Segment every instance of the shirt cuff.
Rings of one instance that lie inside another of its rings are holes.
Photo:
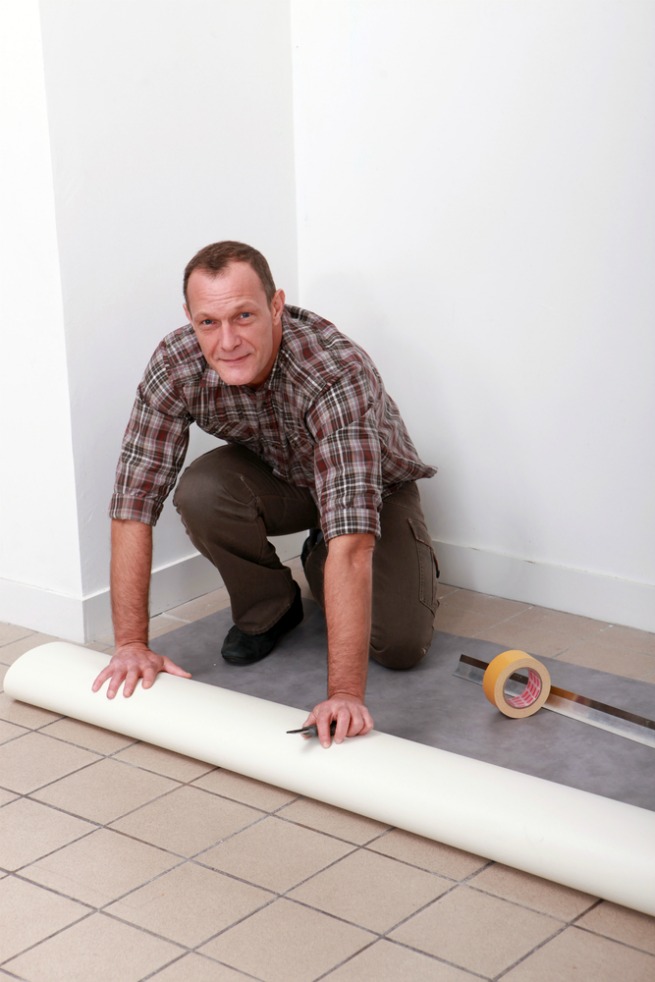
[[[110,519],[137,521],[152,526],[156,524],[162,509],[163,504],[148,498],[121,495],[114,492],[111,501],[109,511]]]
[[[356,509],[341,512],[331,510],[321,514],[321,527],[326,541],[341,535],[368,533],[373,534],[376,538],[380,538],[380,525],[378,512],[365,509]]]

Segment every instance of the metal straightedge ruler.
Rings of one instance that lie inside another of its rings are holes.
[[[613,707],[598,701],[555,686],[551,686],[549,695],[542,708],[655,748],[655,721],[625,710]],[[462,654],[454,674],[463,679],[475,682],[481,685],[488,663]],[[524,691],[527,679],[519,673],[514,673],[508,680],[505,687],[509,695],[519,695]]]

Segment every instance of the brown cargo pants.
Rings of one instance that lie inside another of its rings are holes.
[[[267,536],[283,535],[320,527],[319,515],[310,491],[276,478],[267,464],[246,448],[226,444],[196,459],[182,474],[173,500],[193,544],[218,569],[230,596],[234,623],[246,633],[255,634],[268,630],[286,612],[295,597],[291,571],[281,563]],[[384,499],[380,515],[381,531],[373,555],[373,594],[370,657],[390,669],[409,669],[419,662],[430,646],[437,604],[437,565],[421,507],[417,485],[410,482]],[[322,607],[324,565],[328,549],[322,537],[306,557],[305,574],[314,597]]]

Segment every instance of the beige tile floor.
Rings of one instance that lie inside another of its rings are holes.
[[[253,978],[265,982],[464,982],[476,979],[516,982],[653,982],[655,978],[655,919],[352,814],[11,700],[0,694],[0,979],[69,982],[236,982]],[[655,635],[459,589],[442,586],[439,628],[655,683]],[[221,590],[152,619],[158,635],[227,605]],[[22,652],[49,639],[24,627],[0,624],[0,677]]]

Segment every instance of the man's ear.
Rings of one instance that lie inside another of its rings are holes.
[[[188,307],[186,303],[183,306],[183,308],[185,315],[188,319],[189,323],[192,323],[192,318]]]
[[[274,295],[271,303],[271,307],[274,317],[279,318],[283,310],[285,302],[285,294],[282,289],[278,289]]]

